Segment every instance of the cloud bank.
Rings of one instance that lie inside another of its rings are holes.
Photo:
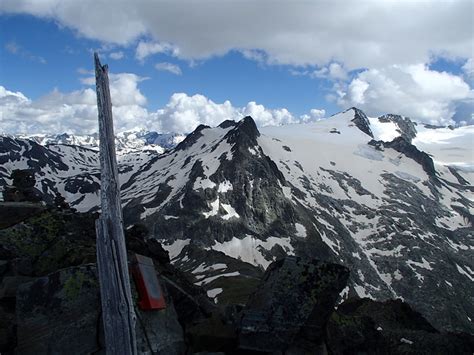
[[[423,64],[403,66],[395,65],[381,69],[372,69],[363,71],[357,75],[344,87],[338,90],[338,104],[343,107],[356,106],[373,115],[379,115],[389,112],[399,113],[420,121],[433,124],[441,124],[446,125],[455,123],[452,119],[455,113],[457,105],[462,102],[472,101],[474,94],[462,77],[447,73],[431,70]]]
[[[435,1],[381,0],[350,1],[344,0],[320,1],[273,1],[269,0],[251,1],[194,1],[178,0],[170,1],[150,0],[128,1],[96,0],[3,0],[0,5],[0,13],[17,13],[28,14],[56,21],[61,25],[74,30],[80,36],[120,45],[132,45],[141,40],[136,49],[136,57],[141,60],[154,53],[167,52],[184,59],[202,59],[224,54],[231,50],[239,50],[246,53],[256,53],[270,63],[297,65],[324,65],[332,61],[342,62],[348,68],[377,68],[395,64],[427,63],[433,54],[467,58],[472,56],[472,0]]]
[[[191,63],[235,51],[241,52],[244,58],[268,65],[288,65],[290,73],[330,82],[333,86],[326,96],[343,109],[353,105],[363,108],[370,116],[390,112],[408,116],[420,121],[441,124],[451,124],[454,120],[472,123],[473,93],[473,56],[472,28],[474,8],[472,0],[417,1],[407,0],[366,0],[362,1],[332,0],[298,1],[286,0],[232,1],[145,0],[131,1],[97,0],[3,0],[0,4],[0,14],[27,14],[55,21],[60,26],[72,29],[78,36],[101,41],[105,46],[133,48],[136,60],[143,65],[157,54],[187,60]],[[184,101],[202,102],[194,96],[184,99],[177,94],[160,112],[149,113],[139,96],[130,98],[133,104],[117,106],[128,118],[128,112],[135,110],[139,117],[151,115],[165,127],[172,127],[167,116],[178,114],[171,107],[184,108]],[[239,114],[252,113],[259,116],[262,123],[289,122],[300,120],[284,109],[270,110],[250,101],[245,107],[235,108]],[[429,69],[429,63],[440,57],[460,63],[464,72],[456,75]],[[187,127],[199,115],[205,124],[209,118],[197,109],[186,110],[178,127]],[[166,61],[155,63],[155,69],[182,76],[181,67]],[[121,59],[124,52],[117,50],[109,55],[112,59]],[[211,110],[218,104],[225,110],[226,103],[216,104],[211,101],[206,104]],[[5,49],[19,54],[19,47],[11,44]],[[51,93],[47,96],[67,97],[74,94]],[[32,102],[30,108],[41,109],[42,102]],[[139,91],[131,87],[127,90],[136,96]],[[65,117],[72,118],[76,111],[72,109]],[[307,113],[305,117],[311,120],[315,114]],[[133,80],[127,80],[128,84],[133,85]]]
[[[147,100],[138,87],[139,83],[146,79],[130,73],[119,74],[110,74],[110,87],[113,106],[114,121],[117,132],[128,130],[141,129],[155,130],[161,132],[178,132],[187,133],[192,131],[200,124],[216,126],[226,119],[239,120],[247,115],[251,115],[259,126],[287,124],[291,123],[315,121],[325,116],[325,110],[312,109],[308,114],[297,117],[284,108],[276,109],[270,109],[251,101],[245,107],[234,107],[229,100],[219,104],[202,95],[197,94],[192,96],[182,93],[173,94],[166,105],[156,111],[150,111],[145,107]],[[90,88],[65,93],[55,90],[37,100],[31,100],[20,92],[13,92],[0,85],[0,123],[3,133],[60,133],[65,132],[77,134],[83,134],[92,133],[98,131],[96,94],[94,90]],[[81,80],[86,85],[92,85],[95,80],[91,77],[86,77]]]

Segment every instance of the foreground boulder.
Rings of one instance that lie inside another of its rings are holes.
[[[316,260],[306,261],[296,257],[287,257],[271,264],[264,275],[262,282],[255,293],[251,296],[247,305],[243,311],[239,335],[239,345],[241,349],[270,352],[301,349],[310,351],[323,344],[326,323],[334,308],[335,303],[341,290],[345,287],[349,274],[349,270],[343,266]]]
[[[8,228],[16,224],[21,222],[30,217],[38,214],[45,210],[45,208],[42,204],[38,203],[26,202],[0,202],[0,229]]]
[[[327,345],[329,353],[335,355],[353,353],[379,354],[474,354],[474,336],[464,333],[441,333],[436,329],[419,313],[414,310],[406,303],[400,300],[391,300],[380,302],[368,299],[349,299],[340,305],[330,318],[327,327]]]
[[[17,169],[12,171],[11,178],[13,182],[13,186],[5,186],[3,193],[3,200],[10,202],[22,202],[26,201],[33,202],[40,202],[43,198],[43,193],[39,190],[35,188],[36,180],[34,175],[34,171],[29,169]]]
[[[38,354],[74,352],[79,353],[92,353],[101,349],[97,335],[100,319],[100,299],[95,266],[82,266],[80,267],[67,269],[54,273],[49,276],[38,278],[32,282],[21,285],[17,293],[16,306],[17,334],[17,353],[24,354]]]
[[[82,327],[67,314],[78,314],[89,319],[97,319],[100,315],[99,287],[97,281],[93,283],[88,281],[97,279],[95,272],[96,251],[94,223],[98,215],[91,213],[79,213],[69,210],[47,209],[35,216],[28,218],[22,223],[0,231],[0,353],[12,354],[17,346],[17,330],[22,352],[35,351],[39,354],[43,352],[45,346],[68,346],[68,336],[78,331],[77,339],[81,339]],[[184,353],[184,328],[194,325],[198,321],[208,318],[217,306],[208,298],[205,291],[188,280],[187,276],[169,263],[169,255],[156,240],[146,238],[146,232],[137,227],[127,233],[127,243],[130,259],[134,252],[153,258],[168,306],[165,310],[144,312],[137,310],[137,338],[142,339],[139,345],[140,349],[169,354]],[[28,330],[36,322],[49,322],[54,326],[55,322],[62,322],[61,338],[66,340],[61,343],[54,340],[58,329],[45,328],[43,336],[38,331],[36,336],[42,341],[31,340],[32,334]],[[87,339],[81,340],[84,347],[104,347],[98,343],[99,331],[103,327],[97,324],[92,327],[83,326],[93,333],[84,334]],[[69,287],[77,282],[80,291],[72,304],[66,296]],[[61,348],[61,353],[68,353],[71,347]],[[134,284],[132,281],[132,293],[137,300]],[[79,323],[86,322],[80,317]],[[83,276],[76,277],[76,272]],[[85,267],[87,272],[81,271]]]
[[[85,354],[98,352],[104,350],[101,318],[101,308],[96,266],[92,264],[64,269],[20,286],[16,297],[17,345],[16,352],[23,354]],[[167,307],[162,310],[145,312],[136,307],[137,322],[136,327],[138,349],[144,353],[151,353],[182,354],[185,348],[182,329],[172,302],[168,297]],[[134,287],[132,287],[132,295],[134,299],[138,297]]]

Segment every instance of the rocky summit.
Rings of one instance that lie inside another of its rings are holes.
[[[183,140],[167,150],[131,149],[118,155],[124,219],[134,252],[154,257],[158,266],[181,328],[172,339],[194,351],[301,351],[313,347],[336,354],[349,353],[354,349],[371,353],[422,353],[431,349],[443,349],[441,353],[469,353],[469,333],[474,333],[474,277],[472,225],[473,215],[472,125],[460,128],[425,126],[396,115],[369,117],[359,109],[353,108],[329,118],[314,123],[258,128],[250,116],[238,122],[225,121],[217,127],[200,126]],[[72,208],[50,227],[54,237],[32,232],[46,212],[58,216],[39,205],[19,219],[27,222],[7,226],[0,256],[9,271],[4,275],[29,279],[7,279],[10,294],[22,301],[28,289],[17,286],[34,278],[53,277],[56,286],[68,280],[65,274],[51,275],[66,267],[88,267],[86,275],[94,275],[94,229],[87,229],[78,240],[67,237],[84,228],[77,220],[99,211],[100,174],[97,150],[70,144],[44,144],[40,141],[0,136],[0,185],[4,191],[14,191],[13,171],[26,170],[35,177],[34,194],[56,209]],[[263,341],[273,336],[281,340],[273,349]],[[25,233],[33,240],[24,243],[15,236]],[[38,292],[63,292],[59,290],[35,287]],[[8,210],[7,203],[26,202],[0,202],[0,212]],[[212,335],[217,327],[221,329],[218,342]],[[213,348],[209,345],[213,338],[220,345]]]
[[[184,248],[188,257],[194,256],[201,261],[197,272],[184,272],[170,262],[169,255],[155,239],[149,237],[147,229],[142,225],[136,225],[126,231],[126,241],[130,260],[135,253],[149,257],[152,261],[166,301],[166,308],[149,312],[138,307],[139,291],[132,282],[132,295],[137,317],[136,327],[138,351],[142,354],[327,354],[365,353],[370,354],[425,354],[442,353],[471,354],[474,349],[474,336],[464,333],[449,333],[440,331],[431,325],[423,316],[400,299],[380,302],[365,298],[350,298],[338,305],[340,292],[346,285],[350,272],[348,268],[339,264],[292,256],[283,257],[270,264],[263,274],[248,264],[246,274],[252,281],[253,287],[241,288],[242,282],[222,284],[228,294],[223,298],[219,292],[208,292],[196,279],[202,280],[201,271],[212,269],[216,271],[219,267],[210,268],[214,258],[231,263],[223,253],[214,251],[201,251],[189,245]],[[4,354],[105,354],[100,301],[100,292],[95,259],[94,213],[79,213],[68,208],[48,207],[25,219],[22,223],[0,230],[0,351]]]

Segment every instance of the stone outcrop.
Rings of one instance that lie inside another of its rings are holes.
[[[88,265],[78,267],[68,268],[40,278],[20,286],[17,292],[16,304],[17,342],[16,352],[22,354],[32,354],[63,353],[67,349],[73,349],[77,353],[93,353],[101,349],[97,336],[100,322],[100,301],[98,283],[95,266]]]
[[[42,193],[37,189],[35,187],[36,180],[34,174],[34,170],[25,169],[21,170],[17,169],[12,171],[11,177],[12,181],[12,186],[8,186],[8,185],[4,187],[3,196],[4,201],[9,202],[40,202],[43,198]]]
[[[386,114],[379,117],[378,116],[378,120],[383,123],[388,122],[393,122],[398,126],[398,130],[401,135],[404,139],[410,143],[416,136],[417,132],[416,127],[416,123],[412,122],[409,117],[404,117],[399,115],[391,114]]]
[[[354,118],[351,120],[360,130],[368,135],[373,138],[373,133],[370,127],[370,123],[367,116],[366,115],[363,111],[357,108],[353,107],[348,110],[353,110],[354,112]]]
[[[464,333],[444,333],[437,330],[419,313],[415,311],[406,303],[400,300],[391,300],[383,302],[378,302],[366,299],[350,299],[339,305],[337,310],[332,315],[327,326],[327,345],[329,353],[335,355],[352,353],[381,354],[472,354],[474,350],[474,336]]]
[[[267,270],[257,291],[252,295],[243,311],[241,321],[239,325],[239,348],[260,351],[284,351],[290,348],[309,349],[323,345],[325,324],[331,314],[339,294],[345,286],[349,275],[349,270],[341,265],[327,263],[315,260],[304,261],[296,257],[287,257],[271,264]]]
[[[59,353],[93,353],[103,351],[103,341],[101,321],[99,289],[95,261],[95,239],[94,226],[95,214],[82,214],[51,209],[27,220],[22,224],[0,231],[0,331],[0,352],[8,354],[12,353],[36,354]],[[174,354],[183,354],[185,350],[184,331],[185,322],[192,322],[211,313],[215,306],[202,290],[188,281],[186,276],[170,265],[167,253],[155,240],[146,241],[142,228],[137,227],[128,233],[129,253],[142,252],[153,258],[166,298],[167,309],[148,312],[136,308],[138,347],[144,352]],[[135,301],[139,298],[133,283],[132,292]]]
[[[243,307],[242,300],[219,307],[207,296],[205,289],[193,284],[195,278],[170,264],[168,254],[156,240],[147,238],[149,232],[142,226],[134,226],[126,232],[127,246],[130,253],[139,253],[152,258],[165,296],[167,308],[159,311],[142,311],[137,306],[137,335],[139,352],[171,354],[224,353],[232,354],[285,352],[289,354],[345,354],[360,350],[368,354],[442,353],[471,354],[473,350],[473,337],[467,334],[441,333],[429,324],[423,317],[401,301],[376,302],[368,299],[346,301],[334,311],[337,299],[349,276],[349,270],[343,266],[315,260],[305,260],[295,257],[285,257],[270,264],[261,281]],[[100,354],[104,353],[99,291],[95,261],[95,238],[93,231],[94,214],[81,214],[70,211],[49,210],[28,219],[20,225],[0,231],[0,353],[5,354],[93,353]],[[222,263],[226,257],[214,251],[210,254],[193,246],[187,248],[186,255],[201,255],[201,259],[211,257],[209,264]],[[249,276],[259,277],[258,269],[248,268]],[[135,303],[138,299],[138,295],[132,282],[132,295]]]

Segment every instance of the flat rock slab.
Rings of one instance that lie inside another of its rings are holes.
[[[0,202],[0,229],[7,228],[23,221],[27,218],[39,213],[45,210],[45,208],[42,204],[38,203],[26,202]]]
[[[243,349],[272,352],[285,350],[298,339],[306,343],[319,344],[322,340],[325,326],[339,294],[346,284],[350,272],[345,266],[323,262],[317,260],[305,261],[296,257],[287,257],[271,264],[265,274],[261,284],[256,291],[250,298],[244,310],[240,325],[239,340],[239,347]]]
[[[80,266],[62,269],[45,277],[36,278],[32,281],[19,286],[16,296],[17,345],[16,354],[78,354],[103,353],[104,349],[103,336],[103,325],[101,319],[101,305],[96,264],[88,264]],[[171,299],[167,299],[167,309],[150,311],[143,311],[135,307],[137,317],[136,328],[138,349],[143,353],[153,353],[175,355],[185,353],[184,335]],[[134,283],[132,286],[133,303],[136,304],[138,297]]]
[[[61,270],[48,276],[39,278],[31,282],[20,286],[17,293],[17,333],[18,339],[17,354],[64,354],[71,353],[82,354],[91,353],[100,350],[97,333],[99,322],[100,299],[95,264]]]

